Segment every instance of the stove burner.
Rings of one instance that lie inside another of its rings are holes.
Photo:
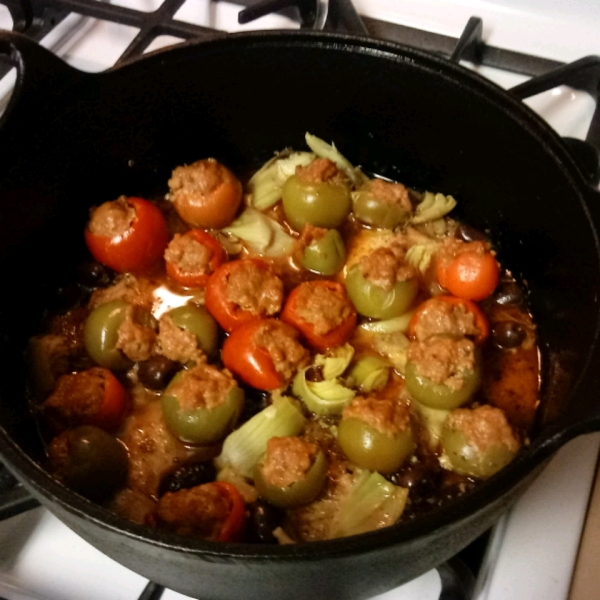
[[[153,12],[145,12],[96,0],[1,0],[0,4],[7,6],[13,19],[13,29],[39,42],[71,13],[131,26],[140,31],[117,63],[141,55],[155,38],[162,35],[169,35],[182,40],[220,38],[224,33],[213,29],[179,21],[173,18],[185,0],[164,0],[159,9]],[[350,0],[264,0],[260,0],[240,11],[238,19],[240,23],[247,23],[272,12],[294,9],[298,12],[300,28],[343,32],[369,36],[399,43],[449,57],[455,53],[465,34],[458,40],[451,37],[366,17],[359,17]],[[536,77],[560,66],[561,62],[490,46],[483,44],[480,30],[477,36],[479,48],[477,53],[463,55],[478,64]],[[230,0],[235,4],[246,4],[245,0]],[[471,26],[472,18],[467,25],[466,32]]]
[[[0,520],[3,520],[39,506],[39,502],[30,496],[26,489],[22,485],[1,463],[0,466]]]
[[[333,31],[371,37],[394,42],[443,56],[454,62],[464,61],[535,77],[509,90],[521,100],[562,85],[588,92],[596,101],[597,105],[585,142],[569,138],[564,139],[588,180],[596,185],[600,180],[600,107],[597,102],[600,93],[600,57],[586,57],[570,64],[487,45],[482,38],[483,25],[481,18],[471,17],[459,39],[358,15],[350,0],[259,0],[242,9],[238,15],[238,22],[244,25],[273,12],[294,13],[301,29]],[[39,42],[72,13],[136,28],[138,33],[116,62],[116,66],[142,55],[158,36],[170,36],[183,40],[207,40],[226,36],[225,32],[177,20],[173,18],[186,0],[164,0],[158,9],[152,12],[145,12],[96,0],[0,0],[8,9],[13,20],[13,30]],[[479,570],[489,538],[489,531],[438,569],[442,584],[440,600],[467,600],[473,596],[474,576]],[[0,521],[40,505],[0,463]],[[159,600],[166,589],[149,581],[138,600]],[[8,72],[12,65],[0,53],[0,79]],[[236,4],[246,4],[245,0],[231,0]]]

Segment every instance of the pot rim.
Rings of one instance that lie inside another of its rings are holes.
[[[87,500],[56,481],[23,451],[9,436],[4,428],[0,428],[0,452],[7,465],[34,495],[44,503],[44,499],[57,503],[63,509],[102,528],[161,547],[206,557],[255,559],[260,562],[273,559],[308,560],[365,552],[425,537],[433,531],[448,528],[473,518],[489,504],[502,501],[509,496],[512,489],[563,444],[580,433],[600,428],[600,422],[580,423],[573,427],[567,426],[539,433],[531,445],[524,449],[510,465],[472,491],[413,521],[358,535],[338,539],[290,545],[268,545],[194,540],[133,523]],[[327,52],[341,52],[371,55],[382,60],[403,61],[457,84],[467,85],[472,93],[485,98],[488,103],[524,128],[553,160],[562,175],[576,192],[581,206],[592,226],[596,252],[600,257],[600,244],[594,220],[586,203],[590,189],[574,159],[558,135],[535,113],[517,98],[477,73],[447,59],[392,42],[345,34],[285,30],[232,33],[225,37],[201,41],[188,41],[173,47],[152,52],[101,73],[82,73],[72,68],[72,72],[83,79],[108,78],[131,69],[139,69],[156,61],[166,64],[172,61],[190,60],[196,55],[218,54],[221,49],[264,45],[282,47],[317,48]],[[593,343],[580,378],[571,388],[571,395],[578,393],[581,381],[586,377],[592,354],[597,347],[600,323],[597,319]],[[11,107],[19,102],[19,85],[25,72],[19,69],[16,90],[1,123],[9,120]],[[16,47],[33,43],[19,34],[0,35]]]

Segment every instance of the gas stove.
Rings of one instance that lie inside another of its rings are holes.
[[[563,137],[593,141],[599,130],[592,91],[597,93],[599,74],[593,64],[587,67],[591,74],[586,81],[563,64],[600,52],[600,4],[581,0],[439,0],[354,0],[353,5],[345,0],[237,0],[233,2],[201,0],[121,0],[110,3],[96,0],[0,0],[0,27],[25,32],[77,68],[96,73],[130,58],[190,39],[204,39],[252,29],[334,29],[391,40],[453,58],[507,89],[512,88]],[[377,600],[432,600],[456,598],[476,600],[567,600],[600,447],[600,433],[577,438],[560,450],[528,491],[491,531],[460,555],[459,565],[467,564],[474,572],[466,583],[450,569],[433,570],[404,585],[381,596]],[[183,595],[155,586],[92,548],[43,508],[34,508],[16,486],[0,514],[8,517],[0,523],[0,600],[136,600],[183,600]],[[16,74],[0,65],[0,110],[6,107]],[[544,75],[563,71],[562,79]]]

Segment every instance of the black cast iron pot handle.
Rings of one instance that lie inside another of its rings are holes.
[[[541,439],[535,440],[532,444],[528,458],[533,460],[533,465],[538,464],[550,456],[569,441],[581,435],[600,431],[600,319],[596,319],[596,323],[590,323],[590,327],[595,327],[594,337],[587,364],[584,369],[580,381],[576,382],[571,396],[572,401],[566,414],[557,421],[556,425],[549,428]],[[597,181],[593,181],[588,178],[588,183],[581,185],[589,218],[595,233],[595,247],[597,260],[600,260],[600,192]],[[595,300],[597,314],[600,314],[600,289],[598,289]]]
[[[0,126],[4,136],[11,134],[18,135],[21,128],[26,124],[28,132],[34,132],[36,127],[44,127],[44,123],[53,116],[45,106],[56,106],[56,99],[67,98],[72,85],[93,76],[70,66],[51,52],[25,36],[15,32],[0,30],[0,59],[8,61],[17,71],[17,78],[14,90],[4,113],[0,119]],[[47,100],[53,98],[52,102]]]

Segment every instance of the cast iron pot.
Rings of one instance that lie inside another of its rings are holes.
[[[274,32],[238,35],[161,52],[107,73],[89,75],[74,70],[17,34],[1,33],[0,46],[18,65],[18,86],[0,128],[0,260],[3,288],[0,300],[0,323],[3,379],[0,395],[0,454],[35,497],[83,538],[125,566],[172,589],[196,598],[223,600],[363,598],[388,590],[441,563],[484,532],[524,490],[553,452],[574,436],[600,428],[600,356],[598,346],[600,267],[597,232],[599,196],[586,181],[563,141],[519,101],[490,83],[454,64],[397,45],[338,35]],[[530,305],[538,323],[543,375],[539,420],[533,439],[513,463],[470,494],[417,521],[346,539],[282,547],[210,543],[185,539],[125,522],[53,481],[40,466],[45,454],[25,399],[25,368],[21,353],[58,284],[69,279],[83,250],[82,233],[89,206],[122,195],[145,195],[163,189],[173,167],[212,155],[234,169],[257,165],[287,146],[302,148],[306,130],[336,144],[354,164],[414,187],[452,194],[459,200],[459,216],[479,229],[490,231],[502,262],[528,286]]]

